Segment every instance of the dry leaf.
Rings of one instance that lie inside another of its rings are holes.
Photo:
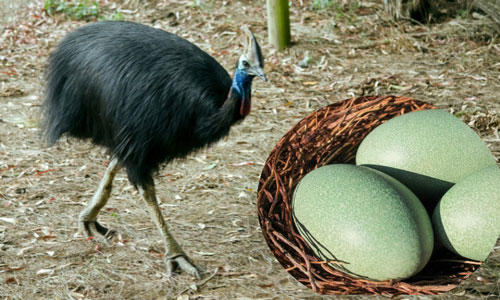
[[[41,269],[37,271],[36,275],[41,276],[51,275],[54,271],[55,270],[49,269]]]
[[[217,163],[212,163],[202,169],[204,171],[214,169],[217,165]]]
[[[85,295],[83,294],[71,291],[70,293],[69,291],[69,295],[74,298],[81,299],[85,298]]]
[[[8,278],[4,281],[6,285],[7,284],[14,284],[12,283],[18,284],[17,278],[16,280],[14,277],[10,277]]]
[[[0,221],[6,222],[12,224],[16,224],[16,219],[12,218],[4,217],[0,217]]]
[[[215,255],[215,253],[209,252],[203,252],[197,251],[196,253],[203,256],[211,256]]]
[[[26,266],[27,265],[22,265],[18,267],[10,267],[6,266],[8,267],[3,271],[1,272],[5,272],[18,271],[23,270]]]
[[[21,256],[25,253],[24,252],[33,248],[35,247],[33,246],[29,246],[21,249],[17,252],[17,256]]]
[[[254,163],[250,161],[244,161],[244,162],[229,164],[232,166],[250,166],[254,165]]]

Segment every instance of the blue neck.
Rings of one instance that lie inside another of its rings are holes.
[[[246,72],[242,70],[237,68],[235,71],[232,84],[232,89],[238,93],[242,100],[243,99],[248,99],[250,98],[252,81],[254,76],[252,75],[247,74]]]

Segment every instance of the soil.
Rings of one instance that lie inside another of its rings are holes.
[[[249,25],[259,42],[266,59],[267,83],[255,78],[253,86],[253,112],[240,124],[233,127],[229,136],[214,146],[162,167],[156,178],[156,189],[167,223],[186,252],[211,275],[200,281],[184,273],[168,278],[162,255],[164,245],[136,190],[129,184],[123,170],[118,173],[110,201],[100,214],[99,221],[120,233],[109,245],[85,239],[77,233],[77,216],[96,190],[109,158],[104,149],[76,139],[64,138],[51,148],[43,143],[38,128],[44,83],[43,70],[49,53],[66,33],[93,20],[75,20],[63,15],[49,16],[43,9],[44,3],[40,0],[14,2],[0,0],[3,11],[0,15],[0,196],[0,298],[15,299],[322,299],[292,277],[276,262],[261,233],[256,211],[256,194],[259,177],[267,156],[284,133],[306,115],[330,103],[355,96],[378,94],[396,94],[430,102],[455,114],[477,131],[496,157],[500,160],[500,139],[498,131],[500,120],[500,41],[487,18],[478,13],[445,17],[432,24],[390,21],[381,1],[339,1],[292,1],[290,11],[293,44],[283,52],[276,52],[267,42],[265,1],[141,1],[137,7],[109,1],[97,1],[107,13],[120,12],[125,19],[155,26],[185,37],[213,56],[231,73],[243,46],[239,27]],[[443,297],[450,299],[461,297],[495,299],[499,297],[500,250],[497,246],[486,263],[463,284]],[[329,8],[318,8],[317,3],[339,3]]]

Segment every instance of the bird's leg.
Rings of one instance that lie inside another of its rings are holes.
[[[83,211],[79,214],[79,230],[84,234],[85,238],[93,237],[96,238],[104,237],[105,242],[114,235],[114,231],[109,230],[97,222],[97,217],[100,210],[105,206],[112,190],[112,182],[116,174],[121,167],[121,165],[116,157],[111,159],[97,190],[91,201]]]
[[[166,253],[167,273],[169,276],[178,268],[200,279],[203,271],[201,268],[193,264],[189,258],[184,252],[181,247],[170,233],[167,225],[160,210],[155,193],[155,187],[152,180],[151,183],[138,186],[138,191],[147,204],[149,211],[151,217],[155,223],[161,234],[166,248]]]

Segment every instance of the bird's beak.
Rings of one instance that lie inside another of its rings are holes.
[[[267,78],[262,68],[258,67],[255,71],[255,75],[262,79],[262,80],[266,82],[267,80]]]

